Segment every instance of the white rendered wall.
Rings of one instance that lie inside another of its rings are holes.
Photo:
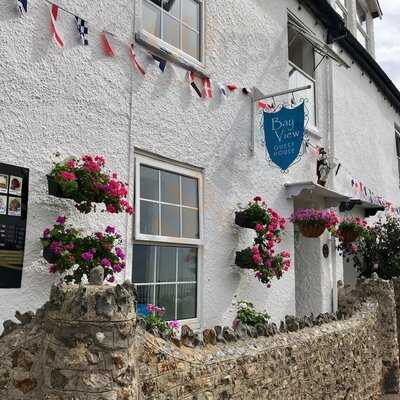
[[[32,1],[30,15],[25,19],[19,19],[12,5],[0,4],[0,79],[2,90],[0,97],[0,132],[2,156],[0,161],[30,168],[31,175],[27,240],[22,288],[18,290],[0,290],[0,320],[12,317],[15,309],[26,310],[36,308],[46,301],[52,280],[40,255],[39,237],[43,228],[49,225],[59,213],[69,215],[72,222],[88,230],[99,229],[111,222],[123,232],[128,252],[132,244],[132,218],[123,216],[81,215],[74,211],[69,202],[48,197],[45,176],[51,168],[51,155],[58,150],[63,156],[97,153],[104,154],[112,167],[130,182],[133,197],[133,154],[134,147],[204,169],[204,238],[200,289],[202,301],[200,305],[202,324],[231,323],[235,312],[234,301],[243,299],[253,301],[257,307],[266,309],[276,321],[296,312],[295,273],[293,269],[269,289],[257,282],[253,276],[233,266],[235,252],[251,244],[252,234],[233,225],[234,211],[238,203],[244,204],[255,195],[260,195],[287,218],[293,210],[293,201],[286,198],[284,183],[315,179],[316,154],[309,152],[285,175],[266,165],[263,147],[257,137],[255,155],[250,154],[250,100],[239,91],[223,101],[216,87],[214,100],[200,100],[187,83],[180,82],[169,67],[163,75],[140,50],[138,55],[148,69],[145,79],[133,70],[125,48],[119,47],[120,57],[114,60],[102,57],[95,35],[89,48],[80,47],[73,22],[65,20],[62,29],[68,41],[68,47],[61,52],[50,40],[48,10],[45,1]],[[216,0],[207,2],[206,68],[214,82],[236,83],[241,87],[257,86],[266,93],[288,88],[287,13],[288,7],[323,38],[323,29],[305,9],[299,10],[295,0],[250,1]],[[335,116],[338,134],[337,153],[347,160],[359,176],[364,175],[389,196],[394,188],[387,184],[379,183],[378,172],[369,170],[363,153],[358,155],[343,137],[349,132],[354,132],[354,141],[371,156],[373,151],[363,126],[362,105],[353,106],[354,92],[370,96],[357,102],[377,102],[381,97],[354,66],[350,72],[339,70],[335,79]],[[127,1],[99,1],[89,6],[80,1],[64,0],[62,4],[101,28],[115,32],[127,42],[132,38],[133,4]],[[324,139],[328,127],[327,69],[324,64],[317,70],[318,114],[319,133]],[[319,244],[319,255],[309,260],[321,264],[321,311],[328,311],[331,303],[332,283],[330,262],[321,260],[321,248]],[[393,135],[388,126],[393,125],[394,111],[385,103],[376,111],[388,137],[384,139],[386,152]],[[293,228],[290,224],[282,248],[294,253]],[[377,159],[372,161],[375,168],[387,162],[387,153],[378,149]],[[357,113],[358,122],[348,124],[350,104]],[[385,174],[394,174],[394,164],[382,166]],[[312,138],[313,142],[322,145],[325,141]]]

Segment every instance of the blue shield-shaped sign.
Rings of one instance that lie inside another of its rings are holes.
[[[305,114],[304,103],[294,108],[289,108],[283,107],[277,112],[270,113],[264,112],[264,119],[263,124],[267,157],[283,171],[286,171],[293,163],[297,161],[301,154],[301,150],[304,137],[304,128]]]

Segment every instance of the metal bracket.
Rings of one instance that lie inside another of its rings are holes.
[[[252,154],[254,154],[255,148],[255,120],[256,102],[269,98],[273,98],[287,94],[293,94],[293,93],[306,90],[311,89],[312,85],[303,86],[298,88],[286,90],[266,95],[261,92],[257,87],[253,87],[250,95],[251,103],[251,131],[250,150]]]

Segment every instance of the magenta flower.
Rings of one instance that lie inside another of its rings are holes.
[[[103,233],[101,232],[96,232],[95,235],[97,239],[102,240],[104,237]]]
[[[114,234],[115,232],[115,227],[111,226],[107,226],[105,232],[110,234]]]
[[[101,265],[105,267],[110,267],[111,265],[111,261],[109,259],[105,258],[104,257],[101,261]]]
[[[170,329],[176,329],[176,330],[180,328],[180,322],[176,320],[171,320],[173,321],[168,321],[168,325]]]
[[[60,176],[66,181],[74,181],[76,180],[76,176],[75,174],[71,172],[64,171],[60,173]]]
[[[60,225],[64,225],[66,221],[66,217],[64,216],[58,216],[57,220],[56,218],[56,223],[58,223]]]
[[[52,274],[56,273],[57,269],[56,271],[56,266],[54,264],[50,264],[52,265],[49,265],[49,273],[54,273]]]
[[[88,262],[93,260],[93,253],[89,251],[88,252],[82,253],[81,258],[82,256],[82,259]]]
[[[51,229],[47,228],[43,231],[43,238],[45,239],[49,238],[50,234],[50,230]]]
[[[111,276],[106,280],[111,283],[115,282],[115,277],[113,276]]]
[[[115,251],[117,256],[122,260],[126,259],[125,258],[125,254],[123,250],[121,249],[123,248],[117,247],[116,246]]]
[[[264,226],[261,224],[257,224],[255,228],[256,232],[260,232],[264,230]]]
[[[63,250],[62,243],[59,241],[53,241],[50,245],[50,249],[54,254],[59,255],[62,251]]]

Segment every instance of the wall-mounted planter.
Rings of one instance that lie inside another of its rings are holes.
[[[68,197],[64,195],[62,190],[60,186],[56,181],[54,177],[50,175],[47,175],[48,189],[48,191],[49,195],[54,196],[60,198],[68,198]]]
[[[308,238],[317,238],[321,236],[325,230],[325,224],[303,224],[299,223],[299,229],[303,236],[307,237]]]
[[[341,234],[344,243],[349,244],[356,241],[358,239],[360,235],[357,231],[353,230],[345,230],[347,231],[342,231]]]
[[[248,217],[245,211],[239,211],[235,213],[235,224],[241,227],[245,228],[254,229],[256,224],[251,220]]]
[[[251,269],[251,268],[253,264],[252,256],[252,252],[251,248],[248,248],[241,251],[236,252],[235,265],[243,269]]]
[[[50,246],[47,246],[43,248],[43,257],[48,263],[53,264],[56,262],[57,258],[57,256],[51,251]]]

